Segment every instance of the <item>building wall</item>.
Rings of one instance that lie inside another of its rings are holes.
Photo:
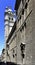
[[[1,55],[1,62],[5,62],[5,49],[4,51]]]
[[[20,13],[22,9],[22,0],[18,9],[18,15],[22,14]]]
[[[24,65],[35,65],[35,14],[34,14],[35,13],[35,0],[29,0],[28,5],[26,9],[24,9],[24,14],[22,14],[22,7],[21,6],[22,6],[22,2],[20,3],[20,6],[19,6],[18,11],[17,10],[18,20],[17,19],[16,30],[10,40],[9,40],[9,49],[8,50],[9,55],[7,59],[8,61],[17,63],[17,64],[20,64],[23,65],[24,64]],[[24,50],[24,54],[25,55],[23,59],[22,55],[21,55],[21,47],[20,46],[22,42],[24,44],[25,43],[25,50]],[[24,22],[26,22],[26,27],[24,26]],[[22,24],[24,27],[22,28]],[[20,16],[22,16],[20,17]],[[21,10],[21,11],[20,11]],[[22,29],[21,28],[22,28]],[[20,29],[21,29],[21,30]],[[15,36],[16,35],[16,36]]]
[[[32,51],[32,45],[34,47],[33,43],[35,42],[35,40],[34,40],[35,38],[33,37],[33,41],[32,41],[32,34],[35,35],[35,33],[34,32],[35,32],[35,29],[33,33],[33,26],[35,28],[34,24],[35,25],[35,22],[33,23],[33,21],[35,21],[35,19],[34,19],[35,15],[33,15],[35,12],[33,12],[33,3],[35,1],[31,0],[29,1],[27,10],[24,12],[24,16],[21,16],[21,20],[19,20],[19,22],[17,23],[17,29],[19,29],[21,23],[20,22],[24,22],[25,21],[26,22],[26,27],[25,30],[22,30],[22,32],[20,32],[20,30],[17,32],[17,62],[18,64],[32,65],[32,64],[35,64],[35,61],[34,60],[35,58],[34,58],[34,53],[35,53],[35,51],[34,50],[35,48],[33,49],[33,51]],[[22,41],[23,43],[26,43],[26,46],[25,46],[25,58],[23,60],[21,55],[20,45]],[[24,18],[24,20],[22,20],[22,18]],[[34,20],[32,20],[32,17]],[[27,19],[26,19],[27,16]],[[26,14],[28,14],[26,15]],[[35,8],[34,9],[35,9]],[[32,10],[32,11],[31,10]],[[35,11],[35,10],[34,10]],[[25,19],[26,19],[26,20]],[[19,51],[18,51],[19,50]],[[33,54],[33,55],[32,55]],[[33,57],[33,58],[32,57]],[[33,60],[33,61],[32,61]],[[33,63],[32,63],[33,62]]]
[[[15,31],[9,42],[9,52],[10,58],[10,62],[12,62],[16,63],[17,62],[16,57],[17,53],[16,50],[17,45],[16,47],[16,40]]]
[[[35,65],[35,0],[33,2],[33,11],[32,22],[32,26],[33,24],[32,29],[32,65]]]

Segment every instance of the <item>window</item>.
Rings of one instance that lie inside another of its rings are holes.
[[[25,4],[25,9],[27,9],[28,3]]]
[[[20,48],[21,46],[21,53],[23,59],[25,56],[24,52],[25,50],[25,44],[21,43]]]
[[[24,15],[24,9],[22,9],[22,15]]]
[[[21,15],[20,18],[21,20]]]
[[[9,19],[10,21],[10,16]]]
[[[15,57],[14,52],[15,54],[15,50],[13,50],[13,59]]]
[[[13,18],[12,19],[13,21]]]
[[[17,56],[17,54],[14,55]]]
[[[24,25],[26,29],[26,22],[24,22]]]
[[[13,53],[13,57],[14,59],[14,55]]]
[[[25,56],[23,53],[22,55],[23,59]]]

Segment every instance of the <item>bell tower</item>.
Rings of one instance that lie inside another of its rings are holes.
[[[9,19],[8,12],[8,8],[6,6],[5,13],[4,18],[5,16],[4,20],[5,32],[5,41],[8,37],[9,29]]]
[[[11,59],[7,60],[9,57],[7,55],[7,50],[8,52],[7,48],[9,47],[6,46],[10,44],[8,43],[6,43],[6,39],[7,40],[10,33],[15,22],[15,11],[13,12],[10,7],[6,7],[5,10],[4,19],[4,23],[5,29],[4,27],[5,31],[5,62],[7,61],[11,61],[9,60]]]

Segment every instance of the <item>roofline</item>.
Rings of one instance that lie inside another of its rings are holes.
[[[15,6],[15,10],[18,10],[21,0],[16,0]]]

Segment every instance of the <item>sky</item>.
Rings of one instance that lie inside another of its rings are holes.
[[[5,41],[4,36],[4,13],[6,6],[10,6],[13,11],[14,9],[14,8],[16,0],[0,0],[0,54],[1,56],[2,49],[3,49],[5,45],[5,42],[4,39]]]

